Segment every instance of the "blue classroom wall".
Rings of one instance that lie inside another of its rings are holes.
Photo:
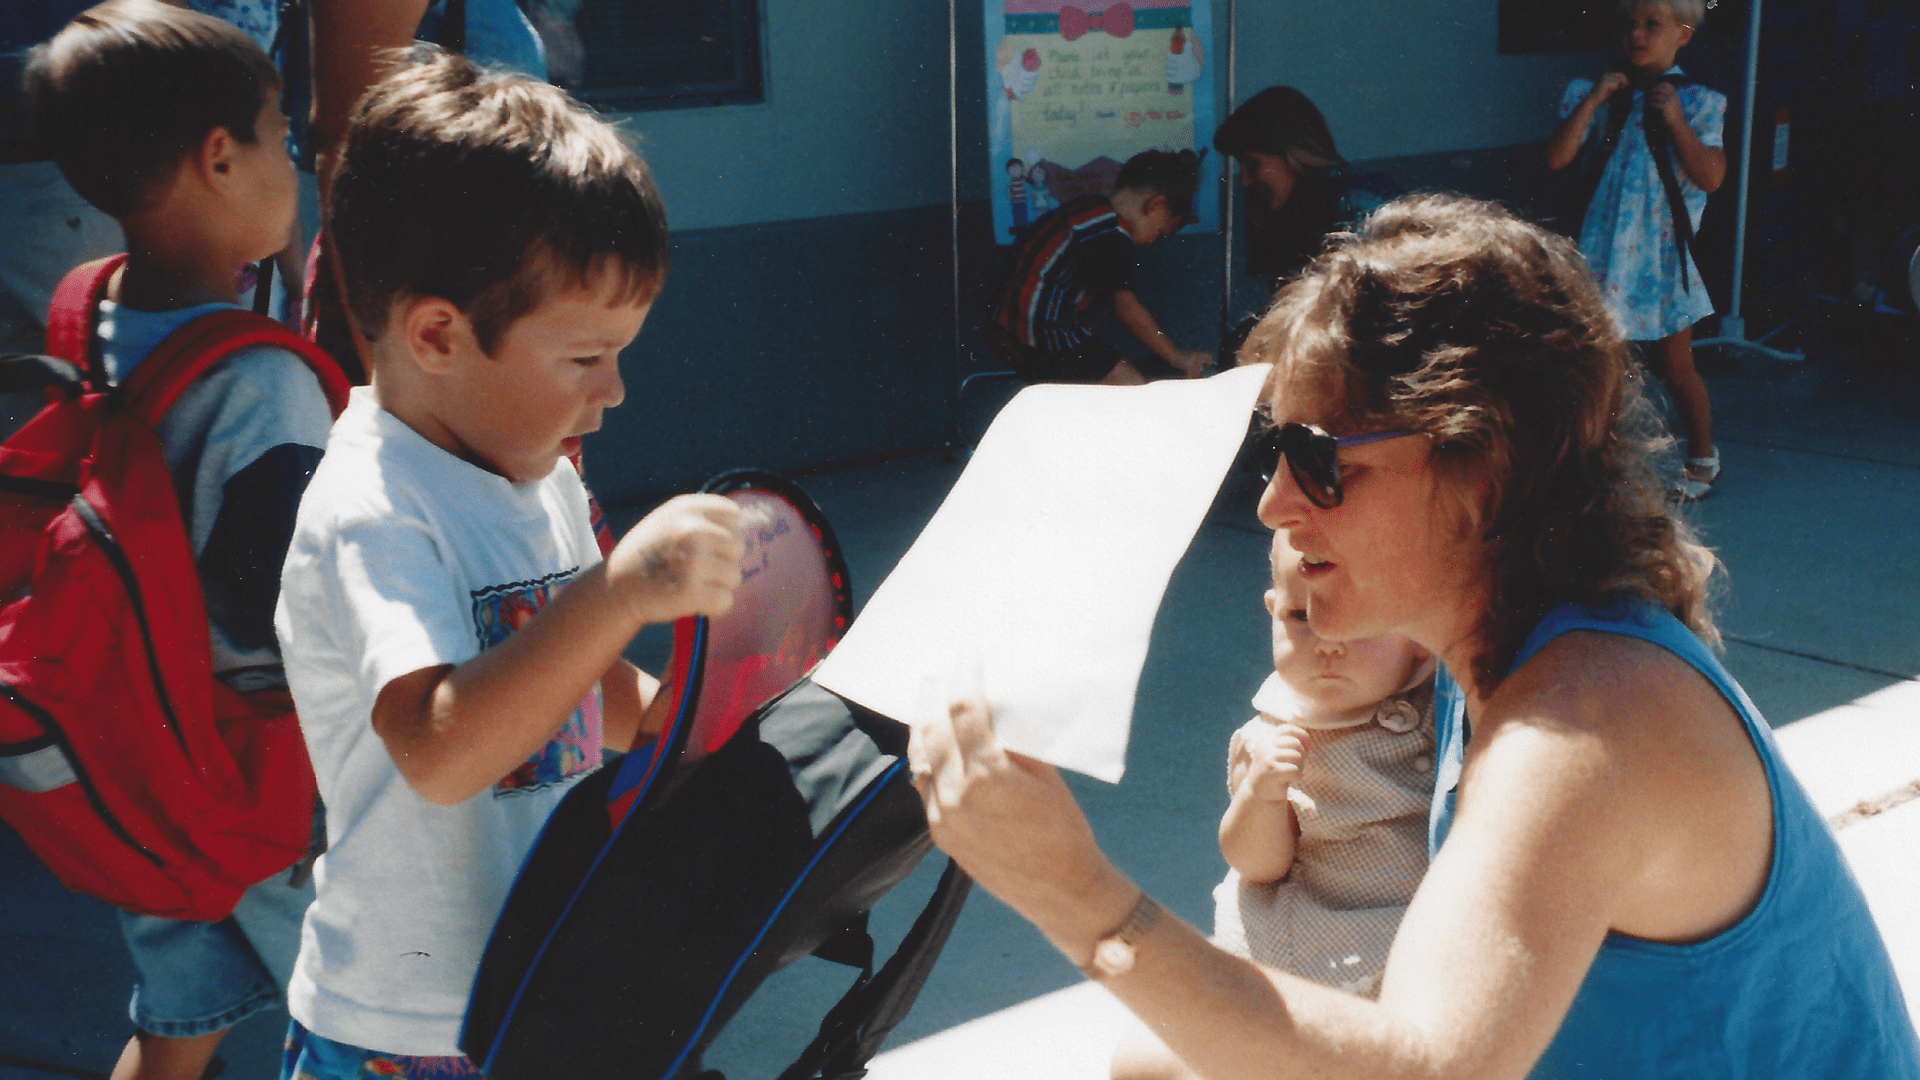
[[[696,485],[721,469],[750,465],[792,473],[936,450],[954,419],[959,374],[996,366],[974,328],[999,257],[986,216],[984,59],[977,0],[961,0],[958,46],[961,326],[956,347],[949,183],[947,9],[940,0],[765,0],[765,103],[630,114],[619,119],[638,138],[661,187],[675,231],[673,272],[639,339],[621,357],[629,395],[588,444],[592,484],[608,505],[633,507]],[[1407,187],[1449,187],[1489,196],[1524,197],[1534,165],[1531,144],[1543,139],[1560,86],[1602,63],[1593,54],[1499,57],[1495,50],[1497,0],[1240,0],[1238,101],[1275,82],[1295,84],[1322,106],[1346,156],[1391,173]],[[1181,235],[1141,254],[1137,283],[1141,296],[1177,342],[1211,350],[1221,334],[1222,239],[1217,235]],[[1234,312],[1250,311],[1258,294],[1237,274]],[[1216,26],[1227,24],[1227,4],[1215,0]]]

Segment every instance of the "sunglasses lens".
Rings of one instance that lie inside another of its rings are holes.
[[[1250,449],[1262,480],[1270,483],[1277,471],[1284,454],[1280,428],[1266,427],[1257,434]]]
[[[1276,428],[1267,428],[1256,437],[1252,449],[1263,480],[1271,484],[1283,457],[1296,484],[1311,502],[1326,510],[1341,504],[1343,493],[1338,479],[1337,442],[1333,437],[1301,424],[1290,423]]]
[[[1339,505],[1342,500],[1342,492],[1338,477],[1337,442],[1333,437],[1302,425],[1290,424],[1283,431],[1285,452],[1290,472],[1304,495],[1318,507],[1329,509]]]

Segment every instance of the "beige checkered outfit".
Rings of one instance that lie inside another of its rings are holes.
[[[1299,782],[1288,792],[1301,829],[1294,862],[1286,878],[1267,884],[1246,883],[1232,870],[1216,889],[1215,942],[1228,951],[1348,992],[1375,998],[1386,957],[1403,914],[1427,867],[1427,833],[1435,754],[1433,686],[1430,680],[1414,691],[1385,700],[1371,719],[1350,727],[1309,729]],[[1246,725],[1279,723],[1264,712]]]

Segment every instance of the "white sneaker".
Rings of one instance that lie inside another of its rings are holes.
[[[1716,454],[1709,457],[1686,459],[1686,466],[1682,475],[1676,482],[1669,494],[1673,500],[1684,503],[1694,502],[1704,498],[1711,493],[1721,470],[1720,457]]]

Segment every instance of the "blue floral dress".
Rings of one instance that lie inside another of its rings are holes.
[[[1686,257],[1687,285],[1683,285],[1680,257],[1665,193],[1641,123],[1647,95],[1637,89],[1616,149],[1602,174],[1583,222],[1579,242],[1627,339],[1641,342],[1673,335],[1714,313],[1690,251]],[[1724,146],[1725,95],[1691,82],[1676,89],[1683,113],[1704,146]],[[1692,223],[1697,233],[1708,196],[1687,174],[1675,158],[1675,170]],[[1595,85],[1592,80],[1573,80],[1568,86],[1558,106],[1561,119],[1569,116]],[[1604,112],[1597,113],[1589,132],[1604,122]],[[1676,65],[1667,74],[1681,73]]]
[[[225,20],[248,34],[265,51],[271,52],[279,27],[279,0],[191,0],[190,7],[194,10]]]

